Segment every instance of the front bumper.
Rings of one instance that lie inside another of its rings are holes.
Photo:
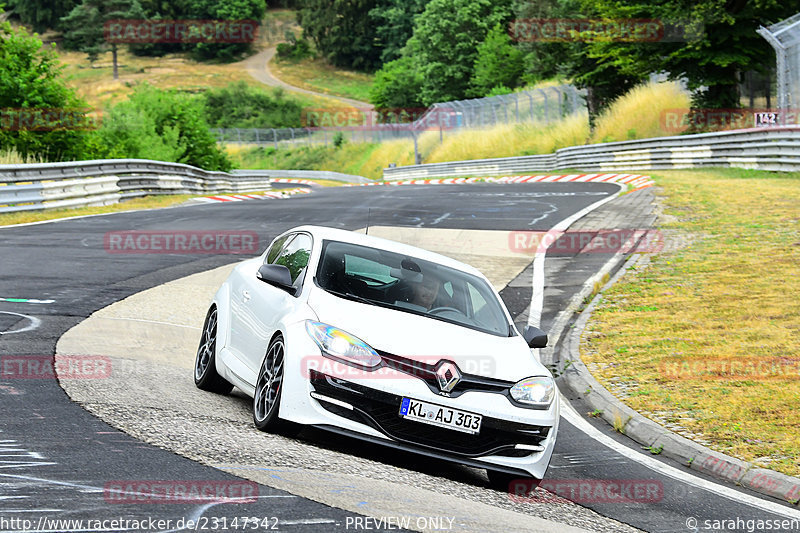
[[[357,383],[312,372],[311,379],[312,387],[323,408],[334,414],[368,426],[396,441],[441,453],[469,458],[497,455],[508,457],[527,457],[533,449],[544,451],[543,444],[552,428],[548,426],[526,424],[489,417],[483,417],[480,434],[475,435],[457,432],[449,429],[419,423],[399,416],[399,407],[403,397],[398,395],[373,389]],[[342,406],[341,402],[351,405],[352,409]],[[519,444],[528,448],[517,447]]]
[[[452,399],[434,394],[424,380],[387,368],[351,379],[347,375],[323,373],[308,369],[306,361],[320,359],[319,350],[304,331],[293,325],[287,335],[287,352],[284,387],[279,414],[281,418],[302,424],[315,426],[372,442],[467,465],[542,479],[548,467],[555,443],[559,418],[559,401],[557,396],[549,410],[532,410],[514,406],[504,395],[494,392],[468,391]],[[398,415],[403,396],[409,398],[483,415],[480,435],[472,435],[408,420]]]

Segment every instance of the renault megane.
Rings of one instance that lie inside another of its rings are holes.
[[[407,245],[357,233],[324,227],[300,226],[277,237],[261,256],[239,263],[219,289],[207,313],[194,369],[195,384],[203,390],[228,394],[234,386],[253,398],[253,417],[256,428],[270,432],[290,423],[308,425],[375,443],[486,469],[492,484],[506,489],[510,479],[523,477],[535,483],[544,476],[553,451],[559,419],[559,399],[552,376],[530,350],[546,346],[547,337],[541,330],[529,326],[520,334],[497,292],[477,269],[447,257]]]

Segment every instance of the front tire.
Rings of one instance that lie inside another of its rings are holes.
[[[216,306],[211,306],[207,314],[204,324],[200,342],[197,353],[194,370],[194,380],[197,387],[206,391],[222,394],[228,394],[233,389],[233,385],[220,376],[216,369],[217,319],[218,315]]]
[[[271,342],[268,348],[258,376],[253,402],[253,417],[256,428],[262,431],[274,432],[281,429],[284,425],[278,416],[284,372],[285,347],[283,337],[279,334]]]

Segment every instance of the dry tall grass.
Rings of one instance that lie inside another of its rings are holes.
[[[45,162],[38,156],[23,156],[14,149],[0,151],[0,164],[6,164],[10,165],[21,164],[32,164]]]
[[[584,144],[589,134],[587,114],[582,113],[567,117],[550,125],[535,123],[503,124],[484,130],[466,130],[446,134],[443,142],[435,147],[424,161],[428,163],[482,158],[505,157],[530,154],[545,154],[569,146]]]
[[[688,110],[690,103],[689,95],[683,91],[675,81],[666,83],[650,83],[638,86],[614,101],[605,112],[598,117],[591,140],[592,143],[621,141],[675,135],[681,132],[685,127],[677,131],[666,123],[666,110]]]

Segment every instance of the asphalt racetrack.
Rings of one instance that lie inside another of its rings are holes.
[[[0,531],[104,531],[261,530],[306,531],[371,530],[526,531],[583,529],[597,531],[703,531],[705,519],[773,520],[799,517],[796,508],[716,482],[667,459],[654,456],[587,414],[578,399],[562,420],[547,480],[634,480],[657,484],[660,492],[650,501],[628,504],[598,501],[514,501],[509,495],[489,489],[483,471],[399,453],[310,429],[293,438],[261,434],[251,426],[247,402],[240,394],[226,397],[159,394],[155,401],[153,391],[180,391],[192,374],[177,366],[152,365],[124,368],[97,389],[98,398],[83,397],[78,406],[51,375],[25,379],[0,378]],[[279,232],[304,223],[355,229],[370,227],[401,228],[404,234],[437,229],[508,232],[541,231],[620,190],[617,185],[597,183],[538,183],[531,184],[324,188],[282,201],[249,201],[199,205],[90,217],[0,229],[0,362],[16,358],[52,360],[59,338],[95,312],[140,292],[233,263],[260,253]],[[110,253],[108,235],[128,231],[175,232],[208,231],[244,232],[257,238],[251,254]],[[115,500],[113,489],[133,480],[212,481],[241,488],[256,496],[240,503],[173,503]],[[557,313],[605,258],[574,256],[545,267],[545,285],[560,288],[546,293],[541,323],[546,331]],[[519,264],[519,271],[501,293],[513,314],[524,323],[531,298],[530,269],[519,259],[497,262],[496,269]],[[451,254],[482,255],[479,249],[462,250],[464,243],[454,240]],[[437,513],[430,511],[434,495],[443,497]],[[163,300],[154,315],[168,311],[172,303]],[[51,522],[56,519],[85,520],[68,525]],[[110,394],[115,390],[142,391],[137,394]]]

